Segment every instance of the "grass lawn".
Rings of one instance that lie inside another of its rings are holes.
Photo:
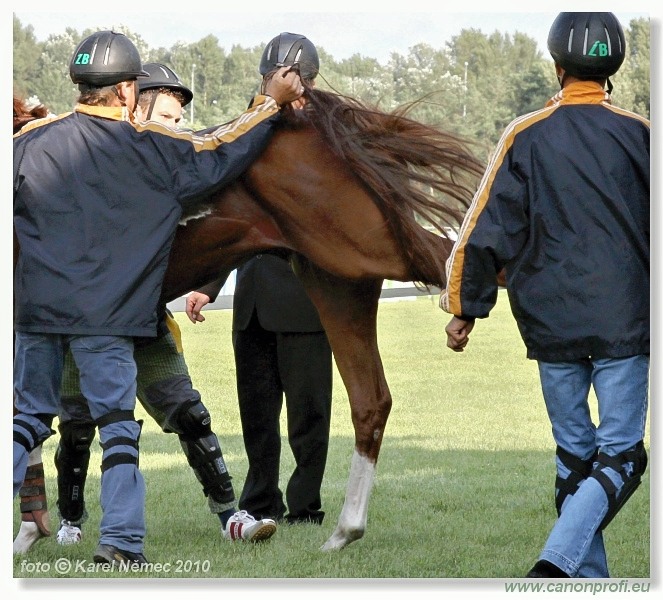
[[[132,577],[224,579],[214,585],[233,586],[233,580],[247,578],[345,580],[390,578],[463,584],[466,580],[520,578],[532,567],[555,519],[553,496],[555,449],[540,390],[535,362],[528,361],[503,291],[491,318],[477,323],[466,352],[457,355],[446,348],[444,330],[449,317],[436,306],[437,297],[381,303],[379,317],[380,348],[394,402],[379,460],[365,537],[339,552],[323,553],[318,549],[331,534],[342,506],[354,441],[347,396],[337,372],[335,376],[331,443],[322,494],[326,517],[323,525],[280,526],[274,537],[265,545],[232,544],[221,539],[218,519],[209,513],[206,501],[174,435],[163,434],[141,408],[136,413],[145,420],[141,442],[141,467],[147,483],[147,533],[145,553],[151,562],[170,566],[169,572],[128,575]],[[209,311],[205,324],[191,325],[182,312],[177,314],[192,378],[210,412],[239,497],[247,467],[236,400],[229,311]],[[646,471],[642,485],[605,532],[611,575],[616,578],[650,578],[650,470]],[[27,556],[14,557],[13,575],[19,578],[58,577],[53,566],[60,557],[89,564],[98,538],[99,448],[95,442],[86,492],[89,514],[82,543],[72,547],[58,547],[53,536],[38,543]],[[44,452],[52,525],[56,529],[54,438],[45,443]],[[281,480],[284,488],[294,463],[284,436]],[[127,574],[69,573],[66,577],[127,577]],[[18,499],[14,504],[14,532],[19,526]],[[393,581],[402,596],[408,589],[404,582]],[[38,564],[49,565],[47,572],[35,572]]]

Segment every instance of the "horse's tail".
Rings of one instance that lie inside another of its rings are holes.
[[[413,120],[406,115],[416,103],[402,107],[390,113],[367,107],[355,99],[315,89],[308,92],[307,112],[311,123],[324,137],[338,156],[348,163],[364,185],[370,189],[411,265],[412,271],[421,275],[420,282],[431,283],[430,273],[437,274],[433,282],[443,281],[444,263],[448,255],[439,256],[432,248],[423,226],[427,224],[445,238],[451,240],[450,230],[457,230],[470,204],[485,165],[470,151],[470,143],[463,138]]]

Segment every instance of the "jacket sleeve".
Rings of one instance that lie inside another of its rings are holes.
[[[515,138],[507,128],[495,151],[461,227],[459,235],[446,264],[447,286],[440,296],[440,307],[447,312],[465,319],[487,317],[496,303],[498,286],[497,275],[503,267],[507,266],[507,280],[509,263],[518,255],[528,238],[528,205],[527,166],[516,158]]]
[[[151,136],[155,151],[166,159],[169,163],[174,194],[184,207],[194,204],[228,185],[241,176],[261,154],[271,139],[275,126],[279,119],[279,105],[269,96],[257,96],[255,104],[236,119],[207,132],[175,131],[154,122],[135,125],[138,131],[152,131],[161,135]],[[170,151],[162,153],[160,149],[164,143],[170,144]]]
[[[221,289],[226,282],[228,277],[224,277],[211,282],[200,288],[195,291],[202,293],[206,295],[210,298],[210,304],[216,300]]]

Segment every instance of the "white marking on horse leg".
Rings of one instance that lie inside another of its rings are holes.
[[[376,466],[374,462],[359,454],[355,448],[352,459],[350,472],[344,505],[336,528],[334,532],[321,549],[326,551],[340,549],[363,536],[366,528],[369,501],[374,481]]]
[[[22,554],[27,553],[30,549],[37,541],[45,536],[35,522],[31,521],[22,521],[21,524],[20,529],[13,543],[13,554]]]

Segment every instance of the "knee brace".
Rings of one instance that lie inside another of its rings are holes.
[[[140,430],[136,438],[125,436],[116,436],[106,440],[106,442],[100,444],[103,451],[101,469],[102,473],[120,464],[132,464],[139,467],[139,446]],[[138,423],[140,429],[142,429],[142,420],[135,421],[133,410],[122,410],[109,413],[95,421],[100,430],[104,427],[116,423],[129,421]],[[116,452],[111,454],[107,453],[107,450],[117,446],[126,446],[136,449],[136,455],[129,452]]]
[[[598,481],[606,493],[608,500],[608,510],[599,528],[602,531],[612,520],[639,486],[641,482],[641,476],[645,472],[648,460],[643,441],[640,441],[633,447],[618,455],[612,456],[599,452],[597,459],[598,464],[590,476]],[[607,466],[619,474],[624,483],[619,491],[611,479],[604,471]]]
[[[83,520],[85,515],[85,507],[84,490],[90,456],[90,448],[95,435],[95,422],[85,422],[67,421],[59,425],[60,439],[55,455],[54,460],[57,471],[58,493],[58,499],[57,504],[62,518],[72,522],[79,522]]]
[[[28,415],[20,413],[12,419],[14,425],[13,434],[13,441],[19,444],[25,449],[28,454],[33,450],[39,446],[55,432],[51,428],[54,415],[44,414],[40,414]],[[27,417],[38,420],[46,427],[47,431],[39,434]],[[27,432],[27,436],[19,429],[22,429]]]
[[[562,506],[567,497],[576,493],[581,482],[585,480],[592,471],[593,465],[597,455],[596,451],[588,460],[583,460],[569,453],[559,446],[557,446],[556,455],[562,463],[570,472],[566,478],[562,478],[559,474],[556,476],[555,485],[556,492],[555,501],[558,516],[561,514]]]
[[[189,438],[204,436],[212,433],[211,426],[211,416],[202,402],[198,399],[191,399],[181,404],[174,416],[173,420],[175,421],[176,429],[180,434]]]
[[[223,458],[218,437],[211,431],[211,418],[208,411],[200,401],[192,401],[184,404],[177,414],[178,427],[181,432],[179,436],[180,442],[188,462],[202,486],[205,496],[211,496],[217,502],[223,504],[234,502],[235,498],[230,476]]]

